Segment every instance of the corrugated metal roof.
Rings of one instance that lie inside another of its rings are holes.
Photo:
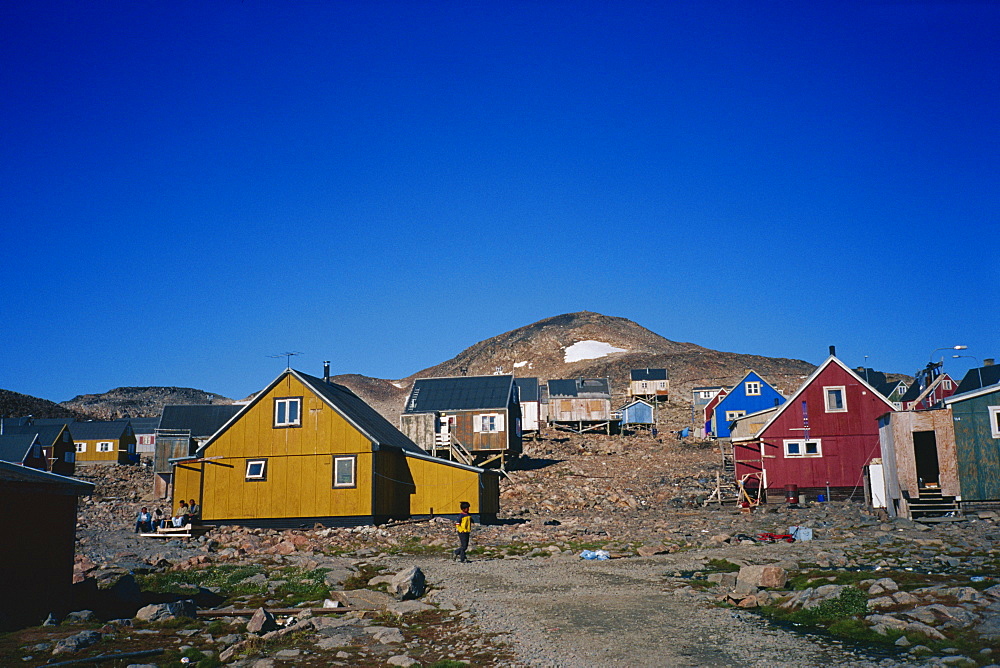
[[[519,401],[524,402],[534,402],[540,400],[538,377],[530,378],[515,378],[515,383],[518,389]]]
[[[549,398],[600,398],[611,399],[610,382],[609,378],[591,379],[556,379],[548,381]]]
[[[666,369],[653,369],[647,368],[645,369],[634,369],[630,371],[630,379],[633,381],[651,381],[668,380],[668,374]]]
[[[201,438],[211,436],[230,420],[244,406],[227,404],[201,404],[197,405],[165,405],[157,428],[165,430],[190,430],[192,437]]]
[[[514,380],[513,375],[497,375],[495,376],[483,376],[428,378],[416,380],[404,408],[405,413],[420,413],[453,410],[501,409],[507,407],[511,399]]]
[[[132,426],[135,433],[153,433],[158,428],[160,421],[160,417],[151,417],[149,418],[130,418],[129,421]]]

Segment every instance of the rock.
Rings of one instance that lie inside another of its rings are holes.
[[[637,548],[637,554],[642,557],[649,557],[660,554],[666,553],[666,551],[662,545],[643,544]]]
[[[434,609],[431,605],[414,600],[405,600],[407,601],[393,602],[387,606],[387,611],[397,615],[402,615]]]
[[[59,621],[51,612],[41,626],[49,627],[59,625]]]
[[[887,596],[883,596],[868,600],[867,605],[868,609],[875,610],[884,609],[896,606],[897,602],[892,598]]]
[[[761,588],[772,588],[781,589],[786,583],[788,578],[787,573],[783,568],[773,566],[769,566],[747,565],[749,566],[742,566],[737,577],[737,586],[742,586]]]
[[[249,621],[246,628],[247,632],[260,635],[278,629],[278,625],[273,615],[262,607],[257,609]]]
[[[135,615],[135,619],[152,622],[174,619],[178,617],[188,617],[192,618],[196,617],[197,607],[193,600],[188,599],[170,603],[158,604],[151,604],[139,609]]]
[[[280,659],[293,659],[299,657],[302,653],[300,649],[283,649],[275,652],[275,658]]]
[[[398,666],[405,668],[412,666],[417,665],[419,662],[412,658],[404,655],[395,655],[386,660],[389,665]]]
[[[88,623],[97,621],[97,618],[94,612],[90,610],[82,610],[68,613],[63,619],[63,623],[69,624]]]
[[[57,655],[65,653],[73,653],[91,646],[102,640],[102,635],[99,631],[87,630],[58,641],[53,649],[52,654]]]
[[[906,625],[905,630],[910,632],[919,633],[933,639],[942,640],[946,638],[943,634],[927,624],[918,621],[916,622],[912,622]]]
[[[891,593],[899,590],[898,584],[890,578],[882,578],[877,580],[869,587],[868,592],[869,595],[880,595],[888,592]]]
[[[394,595],[396,599],[401,601],[422,597],[426,590],[426,578],[420,567],[414,566],[397,574],[389,584],[389,591]]]
[[[904,636],[902,636],[896,640],[894,644],[900,647],[909,647],[912,643]]]
[[[375,640],[383,644],[401,643],[404,642],[404,638],[400,630],[396,628],[379,626],[364,627],[364,631],[372,635]]]
[[[730,589],[734,588],[737,583],[737,577],[736,573],[712,573],[707,576],[707,581],[716,583],[722,587]]]

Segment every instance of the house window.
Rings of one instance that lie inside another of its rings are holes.
[[[666,389],[666,381],[659,381],[657,385],[658,389]]]
[[[749,381],[745,383],[745,394],[748,396],[759,396],[761,393],[761,382]]]
[[[98,442],[96,445],[96,451],[102,453],[113,452],[113,442]]]
[[[66,452],[64,455],[65,462],[68,463],[74,463],[75,461],[75,453],[71,452]]]
[[[32,446],[33,452],[33,457],[37,459],[42,457],[42,450],[40,444],[36,444]]]
[[[475,432],[484,433],[496,433],[504,430],[502,414],[482,414],[474,417],[473,424]]]
[[[300,426],[301,422],[301,397],[290,397],[286,398],[275,398],[274,427],[289,427]]]
[[[990,422],[991,434],[993,438],[1000,438],[1000,406],[990,406],[988,407],[990,418]]]
[[[266,481],[267,467],[267,459],[248,459],[246,462],[246,473],[245,477],[246,481]]]
[[[824,387],[826,412],[847,412],[845,386],[834,386],[832,387]]]
[[[734,410],[732,411],[726,411],[726,421],[732,421],[734,420],[747,414],[745,410]]]
[[[87,444],[84,442],[75,442],[75,451],[78,453],[85,453],[87,450]]]
[[[333,483],[333,488],[351,488],[356,487],[356,456],[334,456]]]
[[[952,389],[952,381],[949,379],[944,379],[942,382],[942,388],[947,391]]]
[[[806,457],[822,457],[821,440],[784,440],[785,457],[789,458]]]

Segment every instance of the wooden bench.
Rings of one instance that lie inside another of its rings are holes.
[[[169,539],[176,538],[188,538],[192,537],[192,525],[189,523],[182,527],[164,526],[159,527],[156,532],[148,533],[140,533],[140,537],[161,538],[165,538]]]

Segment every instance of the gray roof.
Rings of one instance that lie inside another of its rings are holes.
[[[548,381],[549,398],[600,398],[611,399],[610,382],[609,378],[589,379],[557,379]]]
[[[149,434],[155,432],[159,425],[160,421],[160,417],[150,417],[148,418],[130,418],[129,422],[132,426],[134,433],[138,433]]]
[[[973,368],[968,371],[959,384],[955,394],[959,394],[1000,383],[1000,366],[996,365]]]
[[[157,428],[165,430],[189,430],[192,437],[203,438],[213,435],[244,407],[242,405],[224,404],[197,404],[193,405],[165,405]]]
[[[513,395],[514,379],[513,375],[497,375],[493,376],[446,377],[442,378],[426,378],[416,380],[404,408],[405,413],[418,413],[455,410],[501,409],[507,408]]]
[[[30,449],[35,442],[36,434],[32,433],[30,434],[10,434],[0,435],[0,461],[3,461],[18,464],[22,463],[27,457]]]
[[[131,428],[127,421],[122,421],[102,421],[72,422],[68,425],[73,436],[76,440],[117,439],[121,439],[131,433]]]
[[[903,395],[899,397],[900,403],[914,401],[921,395],[922,390],[918,382],[914,381]]]
[[[11,485],[15,488],[26,488],[57,494],[87,495],[94,491],[95,485],[81,480],[38,470],[28,467],[3,461],[0,461],[0,482]]]
[[[630,377],[632,381],[651,381],[668,380],[668,373],[666,369],[653,369],[647,368],[645,369],[634,369],[630,371]]]
[[[78,421],[73,418],[33,418],[30,424],[39,425],[67,425]]]
[[[537,402],[540,398],[540,390],[537,376],[528,378],[515,378],[515,383],[518,389],[519,401],[524,402]]]
[[[37,434],[39,438],[40,444],[48,446],[53,445],[59,438],[64,429],[63,424],[45,425],[33,425],[5,427],[4,434]],[[71,434],[73,430],[67,429]]]
[[[31,424],[33,418],[29,417],[14,417],[0,418],[0,428],[5,434],[8,427],[21,426]]]
[[[363,433],[377,445],[391,447],[420,454],[426,454],[424,450],[418,446],[362,399],[348,388],[334,383],[329,383],[321,379],[294,370],[294,373],[317,393],[326,399]]]

